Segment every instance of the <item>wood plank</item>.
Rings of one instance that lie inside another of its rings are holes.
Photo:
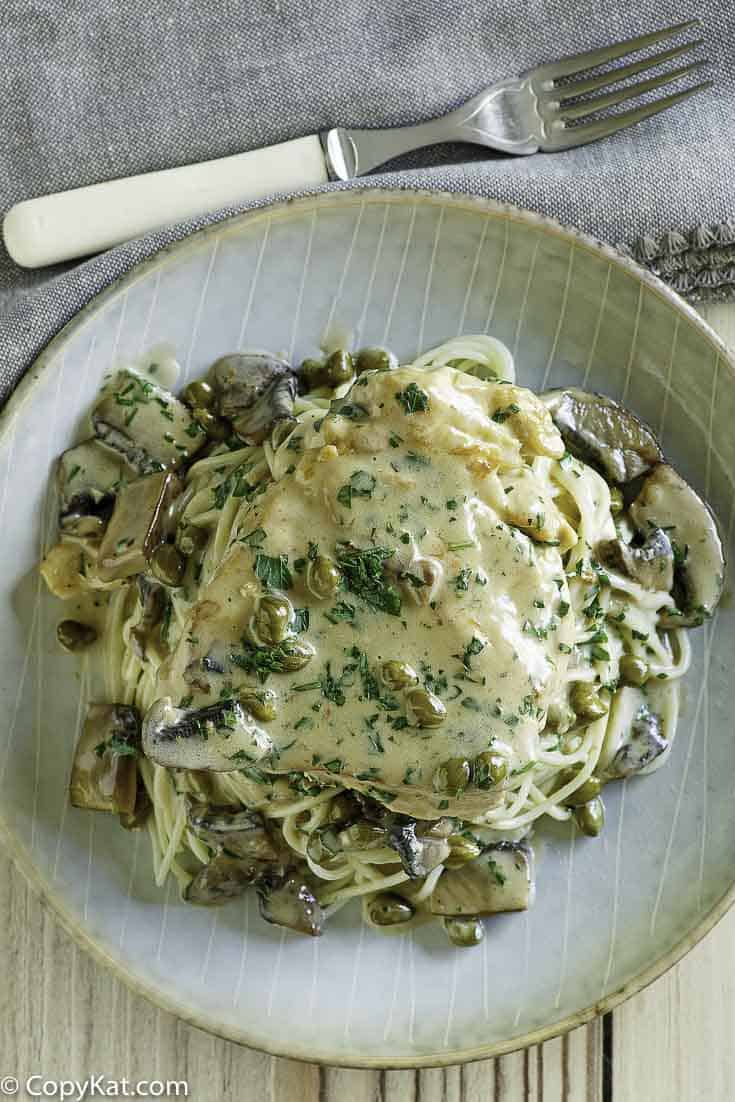
[[[638,1102],[642,1099],[678,1099],[695,1102],[721,1102],[732,1097],[732,1085],[735,1080],[735,1047],[732,1042],[735,1013],[735,911],[731,911],[718,925],[682,962],[654,984],[615,1011],[613,1041],[613,1078],[615,1102]],[[735,305],[719,305],[702,308],[702,314],[731,347],[735,347]]]
[[[0,986],[0,1072],[24,1078],[42,1069],[45,1076],[81,1078],[102,1071],[111,1078],[187,1079],[191,1098],[262,1102],[462,1102],[600,1102],[601,1026],[597,1023],[527,1052],[454,1068],[380,1072],[327,1068],[267,1056],[211,1036],[180,1021],[136,995],[76,946],[5,855],[0,858],[0,965],[4,979]]]
[[[733,1043],[733,1019],[735,1015],[735,913],[733,909],[718,925],[681,963],[650,987],[630,1000],[615,1012],[613,1081],[615,1102],[638,1102],[642,1099],[679,1099],[689,1102],[724,1102],[732,1097],[732,1085],[735,1080],[735,1047]]]

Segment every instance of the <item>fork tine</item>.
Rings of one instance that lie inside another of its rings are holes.
[[[566,120],[584,119],[607,107],[612,107],[637,97],[646,92],[658,89],[675,81],[686,74],[707,65],[707,61],[699,61],[686,66],[680,67],[662,75],[644,80],[605,95],[595,97],[582,103],[562,107],[558,112],[559,116]]]
[[[608,46],[580,53],[539,67],[531,72],[530,77],[555,80],[560,77],[567,76],[595,67],[663,41],[676,35],[682,31],[698,24],[700,20],[690,20],[657,31],[642,35]]]
[[[620,67],[599,75],[579,80],[567,85],[555,86],[552,95],[553,99],[561,101],[604,88],[662,64],[704,44],[704,39],[697,39],[682,45],[659,53],[651,57]]]
[[[560,123],[556,133],[552,135],[545,148],[554,151],[567,149],[591,142],[611,135],[625,128],[661,112],[712,86],[714,81],[708,80],[682,91],[665,96],[647,104],[601,120],[566,129]]]

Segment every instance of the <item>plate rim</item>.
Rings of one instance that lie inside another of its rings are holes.
[[[20,410],[29,401],[40,378],[52,365],[66,341],[109,301],[166,262],[171,255],[198,248],[206,237],[236,232],[244,224],[323,206],[374,202],[428,204],[478,212],[501,221],[518,222],[560,238],[593,254],[602,255],[624,274],[659,297],[690,324],[708,342],[735,380],[735,355],[704,319],[672,289],[633,259],[587,233],[565,225],[548,216],[491,199],[433,189],[366,186],[281,199],[235,215],[225,217],[196,230],[143,258],[96,294],[64,324],[25,371],[0,411],[0,445],[4,442]],[[12,861],[44,904],[52,907],[62,927],[72,939],[132,991],[189,1024],[211,1034],[270,1055],[331,1066],[372,1070],[438,1068],[501,1056],[558,1037],[610,1011],[666,973],[711,931],[735,902],[735,872],[730,886],[693,928],[669,950],[613,992],[560,1020],[505,1041],[464,1049],[389,1058],[352,1053],[309,1049],[255,1039],[247,1031],[224,1025],[205,1012],[198,1013],[128,971],[122,962],[104,949],[70,911],[61,895],[39,871],[28,849],[15,834],[4,817],[0,805],[0,839]]]

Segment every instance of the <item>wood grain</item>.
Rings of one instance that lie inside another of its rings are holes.
[[[4,855],[0,855],[0,1075],[82,1079],[100,1072],[112,1079],[185,1079],[191,1099],[256,1102],[642,1102],[726,1102],[735,1078],[735,1046],[732,1041],[735,1000],[735,910],[680,965],[607,1018],[555,1040],[499,1059],[440,1070],[374,1072],[324,1068],[273,1058],[212,1037],[183,1023],[134,994],[78,948]],[[735,307],[710,307],[704,314],[730,344],[735,344]]]
[[[51,1078],[84,1079],[91,1074],[102,1073],[112,1079],[185,1079],[189,1084],[189,1099],[255,1102],[473,1102],[603,1102],[601,1077],[602,1029],[600,1022],[549,1043],[494,1060],[440,1070],[379,1072],[325,1068],[267,1056],[211,1036],[180,1021],[136,995],[76,946],[6,856],[0,857],[0,1049],[0,1077],[11,1073],[22,1081],[34,1073]]]

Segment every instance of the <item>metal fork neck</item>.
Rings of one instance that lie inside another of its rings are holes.
[[[334,128],[320,135],[331,180],[349,180],[407,152],[426,146],[451,141],[463,141],[481,145],[514,154],[530,154],[539,150],[538,116],[534,110],[535,100],[529,80],[521,78],[500,82],[446,115],[418,125],[385,129],[360,129]]]

